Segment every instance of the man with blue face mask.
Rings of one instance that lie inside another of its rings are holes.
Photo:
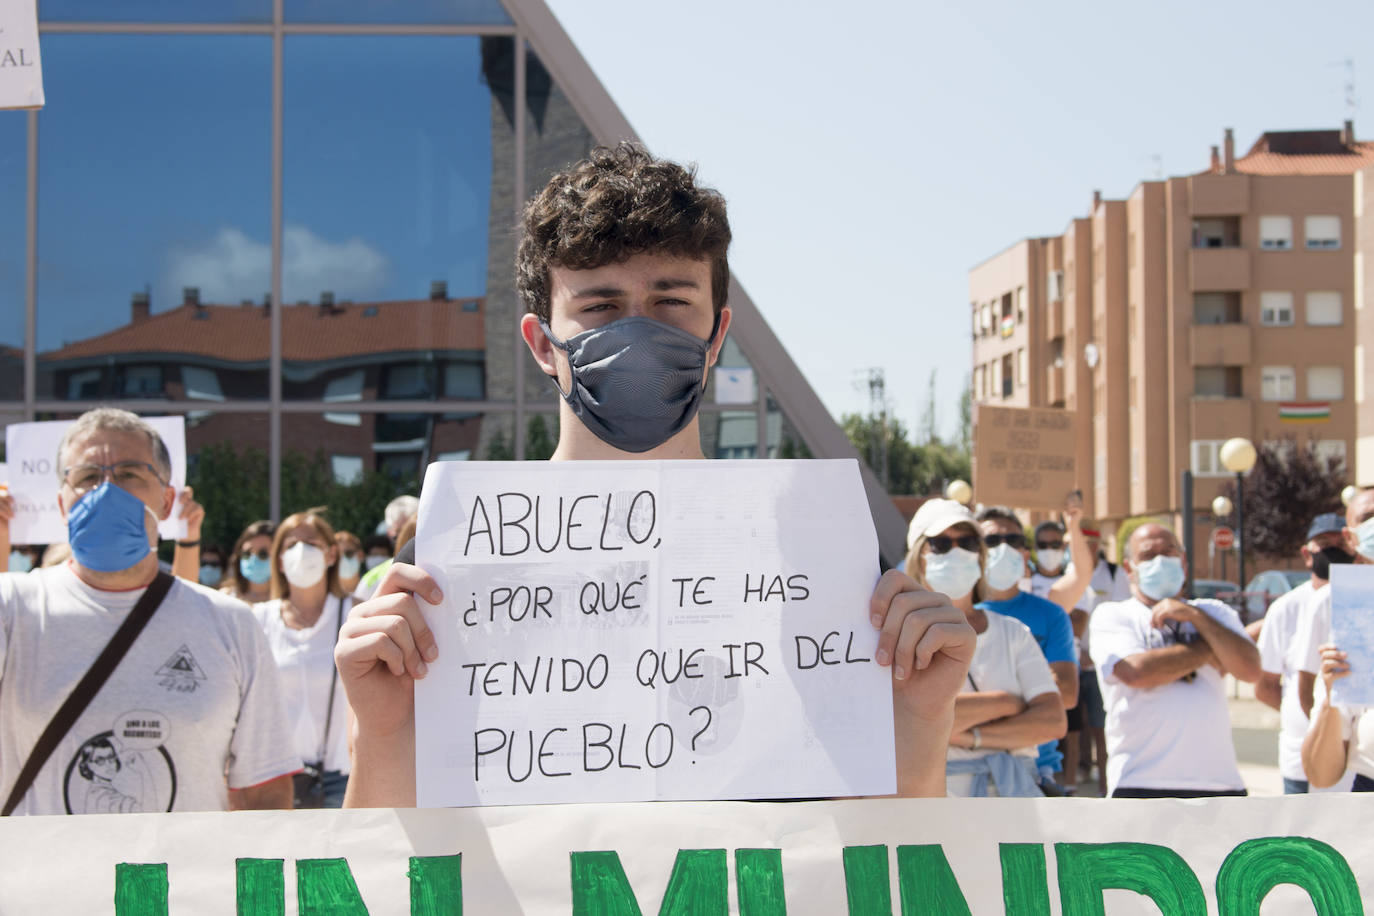
[[[628,143],[611,149],[602,148],[552,178],[527,206],[516,263],[516,283],[527,308],[520,330],[533,358],[560,394],[559,441],[551,460],[704,459],[697,416],[709,367],[715,362],[732,322],[726,252],[731,236],[722,196],[697,184],[693,172]],[[415,804],[413,678],[421,678],[441,653],[416,604],[421,598],[438,604],[437,583],[399,555],[372,599],[354,607],[334,654],[354,715],[353,767],[345,807]],[[968,670],[976,639],[962,612],[895,569],[880,579],[868,607],[836,609],[841,619],[862,618],[881,632],[874,662],[892,670],[899,795],[944,795],[945,753],[954,722],[954,702]],[[934,652],[917,660],[917,644]]]
[[[291,772],[298,770],[274,664],[264,638],[245,605],[200,584],[177,578],[103,685],[61,738],[17,804],[19,814],[94,813],[111,809],[148,812],[291,807]],[[174,499],[167,448],[150,426],[128,411],[102,408],[84,414],[67,431],[58,452],[58,504],[67,522],[71,560],[27,575],[0,574],[0,796],[8,797],[39,735],[158,575],[157,522],[171,511]]]
[[[1180,598],[1186,579],[1186,563],[1180,543],[1169,529],[1153,523],[1140,526],[1131,536],[1123,565],[1130,577],[1132,598],[1098,605],[1089,622],[1091,657],[1096,666],[1107,713],[1108,789],[1112,797],[1155,798],[1246,794],[1232,743],[1223,674],[1230,673],[1239,680],[1253,682],[1260,676],[1259,653],[1233,609],[1220,601],[1201,599],[1186,602]]]

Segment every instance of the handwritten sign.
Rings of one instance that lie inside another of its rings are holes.
[[[1331,569],[1331,642],[1347,653],[1350,674],[1334,682],[1332,690],[1332,703],[1348,708],[1374,707],[1374,566],[1350,564],[1332,564]]]
[[[58,450],[63,436],[74,420],[9,424],[5,433],[10,492],[16,502],[16,513],[10,524],[11,542],[15,544],[42,544],[61,543],[67,540],[66,525],[57,502],[60,484]],[[168,519],[158,525],[161,538],[186,538],[186,523],[178,519],[186,471],[185,422],[181,415],[143,418],[162,438],[168,450],[172,467],[172,485],[179,493]]]
[[[853,796],[895,792],[890,673],[872,662],[878,639],[866,611],[878,575],[876,538],[855,461],[435,463],[428,469],[421,497],[416,561],[436,578],[446,597],[442,607],[423,606],[442,653],[416,688],[418,800],[424,806],[624,800]]]
[[[1030,508],[1062,509],[1066,494],[1078,488],[1076,462],[1077,451],[1074,415],[1064,410],[996,407],[979,404],[975,412],[974,492],[976,499],[983,504]]]
[[[44,103],[39,47],[36,8],[36,0],[5,0],[0,6],[0,109],[25,109],[42,107]]]
[[[1351,916],[1374,908],[1374,833],[1358,815],[1359,796],[1328,796],[1189,800],[963,799],[874,800],[784,804],[710,803],[583,805],[470,809],[259,812],[0,818],[0,847],[6,851],[0,910],[6,913],[345,913],[378,916],[438,916],[455,913],[560,916],[618,913],[707,914],[1038,914],[1136,916],[1167,914]]]

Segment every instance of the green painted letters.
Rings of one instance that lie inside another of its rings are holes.
[[[115,893],[114,898],[116,916],[168,916],[168,877],[166,864],[137,864],[117,863],[116,869]]]
[[[843,851],[843,859],[849,916],[891,916],[892,910],[889,873],[888,850],[885,845],[845,847]]]
[[[283,916],[285,907],[284,859],[256,859],[247,858],[236,860],[236,916]]]
[[[898,877],[902,916],[971,916],[968,906],[940,845],[905,845],[897,847]]]
[[[737,892],[740,916],[786,916],[785,892],[780,849],[736,849],[735,854]]]
[[[724,916],[728,911],[728,868],[725,849],[679,850],[659,912],[660,916]],[[574,852],[570,854],[573,904],[573,916],[641,916],[641,911],[617,854],[612,851],[597,852]]]
[[[411,857],[407,874],[410,879],[410,916],[463,916],[462,898],[461,854],[451,856],[429,857]]]
[[[300,916],[368,916],[368,910],[363,902],[346,860],[347,859],[302,859],[296,861],[298,905]]]
[[[1357,882],[1347,862],[1336,849],[1315,839],[1299,837],[1271,837],[1251,840],[1237,846],[1224,861],[1216,880],[1219,916],[1258,916],[1262,901],[1274,887],[1280,884],[1294,884],[1306,890],[1319,916],[1364,916]]]
[[[1055,844],[1063,916],[1105,916],[1104,889],[1125,889],[1147,896],[1155,902],[1164,916],[1207,916],[1205,897],[1198,879],[1183,859],[1171,849],[1156,845],[1123,842],[1099,844]]]
[[[1048,891],[1048,883],[1043,844],[1001,844],[999,848],[1001,865],[1005,916],[1050,916],[1051,912]]]

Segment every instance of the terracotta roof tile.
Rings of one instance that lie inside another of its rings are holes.
[[[1374,164],[1374,142],[1358,141],[1348,144],[1341,142],[1341,132],[1336,130],[1315,131],[1277,131],[1264,133],[1243,157],[1236,159],[1235,169],[1238,173],[1265,176],[1306,176],[1351,174]],[[1215,174],[1222,170],[1218,165],[1199,174]]]
[[[285,306],[282,313],[283,358],[290,361],[315,362],[371,354],[436,350],[481,350],[485,348],[483,299],[460,300],[422,300],[339,304],[330,310],[318,305]],[[174,353],[203,356],[233,362],[267,362],[271,343],[267,312],[262,305],[182,305],[40,355],[45,362],[126,353]]]

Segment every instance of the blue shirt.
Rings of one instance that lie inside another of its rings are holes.
[[[1077,664],[1078,656],[1075,650],[1072,629],[1069,616],[1061,607],[1053,602],[1026,592],[1020,592],[1013,598],[1001,601],[987,601],[980,603],[977,607],[1011,617],[1024,623],[1031,631],[1048,662],[1072,662]]]

